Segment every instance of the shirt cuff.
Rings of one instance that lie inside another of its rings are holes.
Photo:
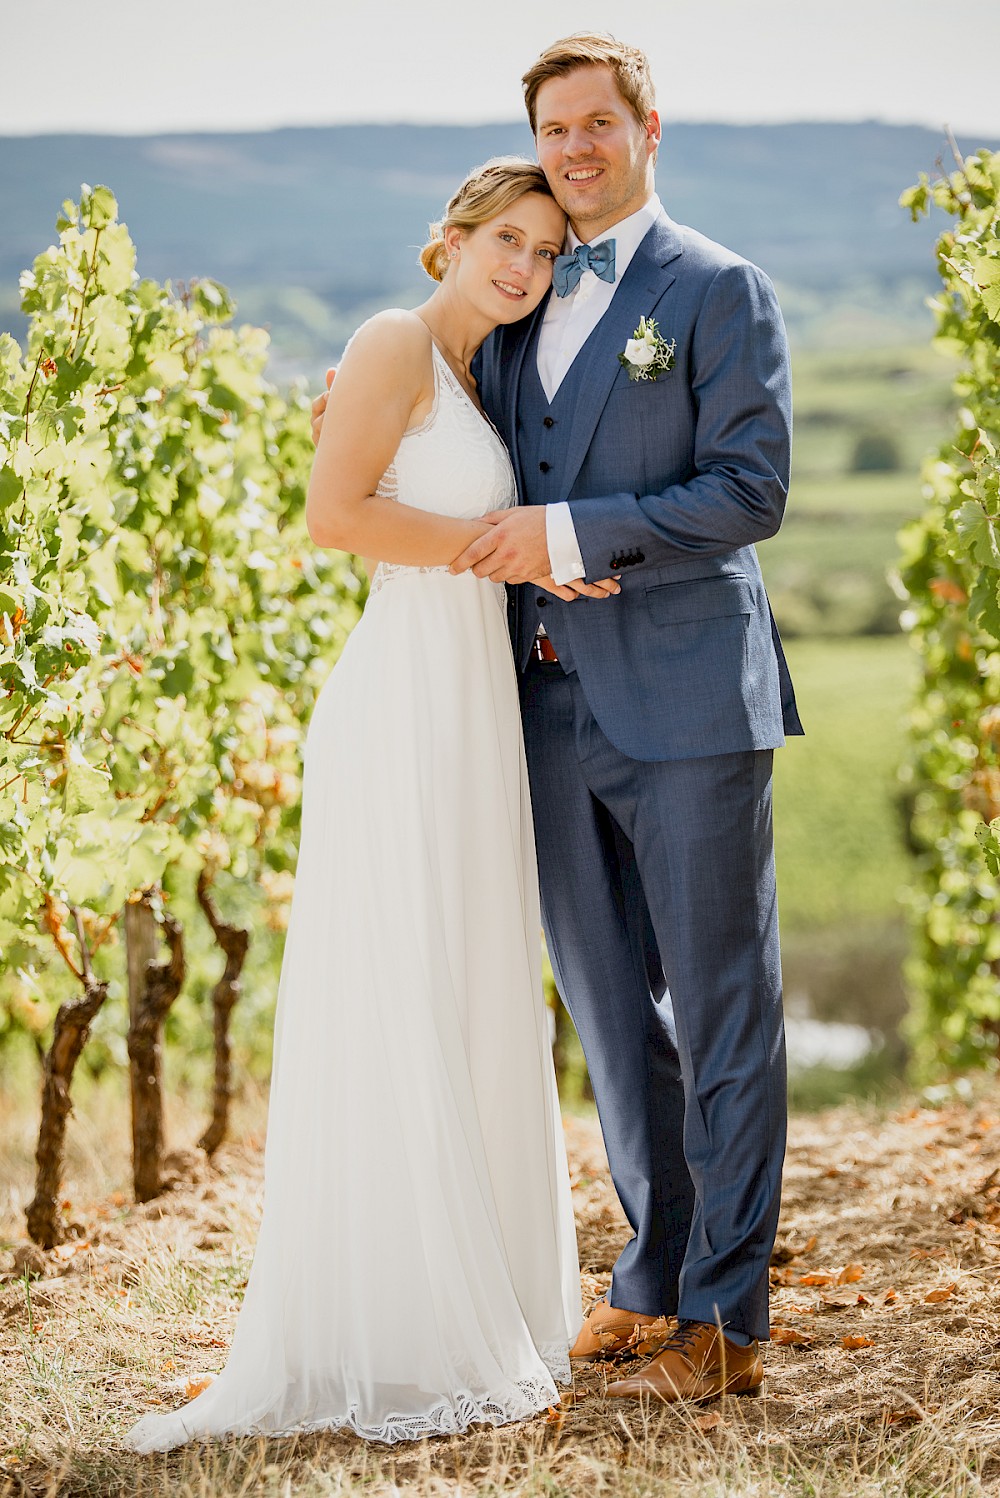
[[[569,505],[566,501],[545,505],[546,539],[552,578],[558,584],[565,584],[571,581],[584,578],[586,573]]]

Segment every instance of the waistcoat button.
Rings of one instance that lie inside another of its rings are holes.
[[[547,606],[548,600],[543,596],[538,596],[536,599],[537,606],[540,608],[546,606]]]
[[[550,416],[546,416],[543,420],[543,425],[547,428],[551,428],[555,424],[554,419]]]
[[[542,473],[549,473],[551,465],[547,461],[543,461],[539,463],[539,468]]]

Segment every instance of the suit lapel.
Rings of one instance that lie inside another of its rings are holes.
[[[585,365],[581,384],[582,390],[566,442],[566,466],[563,473],[563,494],[568,497],[581,468],[614,383],[621,370],[618,358],[642,317],[651,315],[657,303],[675,280],[676,271],[666,269],[682,252],[682,240],[676,225],[663,213],[653,224],[628,265],[607,311],[577,356]]]

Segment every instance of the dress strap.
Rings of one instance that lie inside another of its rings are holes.
[[[437,358],[434,364],[436,375],[436,399],[438,387],[438,375],[443,372],[445,382],[458,397],[460,401],[472,411],[480,421],[484,423],[503,448],[505,458],[509,461],[509,456],[504,440],[492,420],[474,399],[454,372],[436,343],[432,337],[432,349]]]
[[[437,387],[443,374],[446,383],[453,389],[458,391],[462,390],[461,384],[448,363],[439,347],[432,337],[432,350],[437,359],[433,360],[435,371],[435,382]]]

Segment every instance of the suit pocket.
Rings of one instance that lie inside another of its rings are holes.
[[[727,575],[662,584],[646,590],[646,600],[652,620],[659,627],[741,615],[749,617],[756,609],[752,587],[747,577],[737,574]]]

